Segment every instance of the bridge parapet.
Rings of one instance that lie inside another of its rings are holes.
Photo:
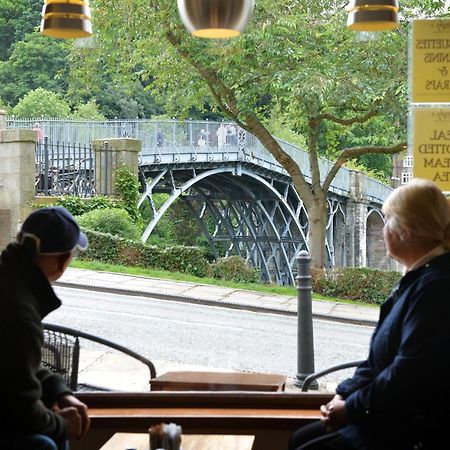
[[[142,141],[142,160],[147,164],[170,164],[179,163],[244,161],[281,175],[288,175],[286,171],[254,136],[230,122],[159,120],[138,119],[134,120],[114,120],[102,121],[59,119],[18,119],[14,117],[7,117],[7,128],[33,128],[36,122],[51,142],[62,142],[89,146],[92,141],[116,138],[132,138]],[[372,202],[382,203],[392,189],[375,180],[366,177],[364,196]],[[311,179],[307,152],[283,140],[277,139],[283,149],[299,164],[307,180]],[[343,167],[338,173],[331,186],[331,192],[339,195],[350,196],[350,169]],[[323,158],[320,161],[320,171],[322,180],[332,166],[333,162]]]

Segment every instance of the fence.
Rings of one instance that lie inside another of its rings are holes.
[[[59,195],[75,195],[81,197],[92,197],[95,193],[95,164],[92,150],[90,146],[82,145],[74,145],[63,143],[49,141],[48,137],[44,137],[43,141],[37,142],[35,157],[36,168],[35,187],[36,195],[58,196]]]
[[[245,153],[251,162],[277,172],[288,174],[285,170],[255,136],[228,122],[157,120],[112,120],[102,121],[59,119],[18,119],[8,116],[7,123],[8,128],[39,128],[38,133],[48,138],[48,146],[61,145],[66,147],[66,155],[78,151],[69,149],[90,148],[91,140],[131,137],[142,141],[141,158],[150,158],[157,162],[162,162],[167,155],[172,155],[176,161],[176,156],[184,153],[195,154],[207,154],[208,159],[214,162],[216,153],[230,153],[230,158],[239,150]],[[308,181],[312,180],[307,152],[287,142],[277,139],[282,147],[297,163]],[[374,201],[383,203],[391,188],[367,177],[365,193],[368,198]],[[348,195],[350,191],[350,169],[342,167],[331,185],[331,190],[342,195]],[[53,175],[48,170],[40,168],[39,173],[43,174],[43,181],[36,181],[41,193],[52,189]],[[319,162],[321,178],[329,171],[333,163],[321,157]],[[90,163],[91,157],[87,163],[82,162],[83,178],[94,179],[90,171],[95,168]],[[66,190],[75,190],[70,181],[70,175],[64,185]],[[89,195],[93,188],[91,183],[91,187],[83,188],[84,196]],[[67,161],[63,166],[70,168],[71,162]],[[43,184],[51,176],[46,189]],[[81,170],[79,166],[72,171],[77,173]],[[71,142],[77,144],[61,144]],[[62,188],[55,187],[60,192]]]

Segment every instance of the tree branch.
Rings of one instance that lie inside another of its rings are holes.
[[[337,123],[341,125],[348,126],[352,125],[356,123],[364,123],[373,117],[379,114],[379,111],[376,109],[369,111],[365,114],[360,116],[355,116],[351,118],[347,119],[343,119],[328,113],[319,114],[318,119],[325,120],[329,120],[333,122]]]
[[[349,159],[353,159],[359,156],[367,154],[390,154],[390,155],[398,153],[407,148],[407,144],[404,142],[391,147],[383,147],[371,146],[348,148],[343,150],[340,155],[335,162],[332,168],[327,175],[325,180],[323,184],[323,188],[324,192],[327,192],[332,182],[342,165],[346,163]]]

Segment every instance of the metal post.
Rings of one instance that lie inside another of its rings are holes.
[[[103,167],[104,171],[103,170],[104,182],[104,190],[103,195],[107,195],[109,194],[108,185],[108,155],[109,157],[108,150],[108,141],[104,141],[104,149],[103,147],[104,153],[104,163]]]
[[[49,194],[49,181],[48,176],[49,178],[49,155],[48,140],[48,136],[44,136],[44,179],[44,192],[47,197]]]
[[[314,350],[313,335],[312,312],[312,294],[311,257],[307,251],[301,250],[297,258],[298,274],[296,278],[297,282],[298,296],[298,348],[297,373],[295,381],[295,386],[302,387],[304,381],[307,376],[314,372]],[[317,382],[311,384],[311,389],[318,389]]]

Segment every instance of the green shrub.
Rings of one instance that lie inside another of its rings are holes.
[[[108,208],[106,209],[98,209],[87,212],[77,217],[77,220],[80,226],[87,229],[100,232],[107,233],[131,240],[139,240],[139,230],[133,222],[127,212],[118,208]]]
[[[247,264],[240,256],[232,256],[228,257],[220,258],[211,265],[211,277],[237,282],[250,283],[254,283],[258,281],[258,272]]]
[[[205,252],[201,248],[192,246],[173,246],[162,249],[163,263],[163,269],[185,273],[189,273],[196,276],[203,277],[207,275],[209,264],[205,256]]]
[[[83,230],[87,235],[89,243],[87,250],[78,254],[78,259],[93,260],[114,264],[117,259],[117,256],[119,252],[118,242],[121,242],[119,237],[104,233],[96,232],[83,228]]]
[[[340,268],[332,270],[328,273],[322,270],[315,270],[312,272],[313,280],[313,291],[325,295],[361,301],[369,303],[380,304],[386,299],[395,285],[401,277],[400,272],[388,271],[383,271],[375,269],[365,268]]]
[[[138,224],[141,220],[141,215],[137,206],[140,195],[139,192],[139,182],[137,177],[126,165],[120,165],[116,170],[115,186],[123,204],[123,208],[127,211],[134,223]]]
[[[149,246],[137,241],[132,241],[105,233],[84,229],[88,237],[89,243],[87,251],[80,253],[78,257],[85,260],[96,260],[113,264],[118,264],[182,272],[201,277],[204,277],[208,272],[209,264],[202,249],[195,247],[174,246],[165,248],[161,248],[156,246]]]

